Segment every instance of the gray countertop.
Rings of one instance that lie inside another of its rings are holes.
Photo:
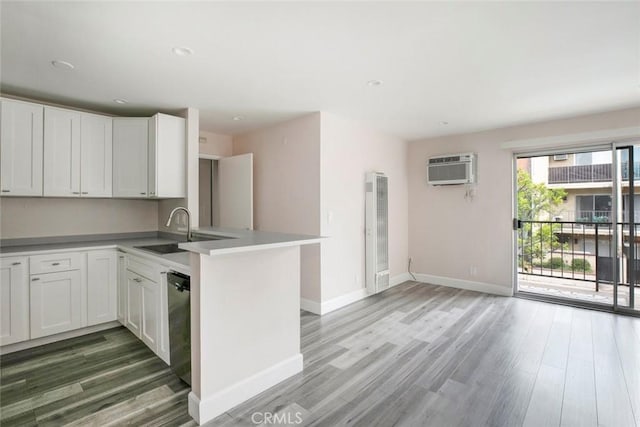
[[[87,236],[75,236],[35,239],[14,239],[0,247],[0,256],[20,256],[64,251],[83,250],[116,249],[158,262],[171,268],[186,274],[190,274],[190,252],[208,255],[235,253],[315,243],[319,242],[321,238],[316,236],[209,227],[203,227],[192,230],[203,239],[209,235],[215,240],[206,240],[194,242],[186,242],[183,234],[177,234],[150,232],[113,235]],[[179,247],[187,252],[161,255],[137,248],[139,246],[144,246],[169,243],[180,242]]]
[[[208,240],[193,242],[184,242],[179,245],[180,248],[192,252],[210,256],[251,251],[269,249],[278,247],[295,246],[321,242],[322,237],[318,236],[247,230],[232,229],[213,227],[201,227],[193,230],[202,236],[209,235],[228,237],[230,238],[215,240]]]

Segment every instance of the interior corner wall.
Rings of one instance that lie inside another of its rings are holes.
[[[320,235],[320,113],[314,113],[264,129],[233,137],[233,155],[254,153],[254,228],[258,230],[316,235]],[[319,303],[321,299],[320,272],[320,244],[306,245],[301,248],[301,298]]]
[[[213,155],[223,157],[228,157],[232,155],[233,151],[233,139],[231,135],[220,134],[212,132],[200,130],[199,135],[202,142],[199,142],[199,154]]]
[[[513,150],[500,148],[507,142],[638,126],[640,114],[640,108],[617,111],[480,132],[426,139],[410,143],[408,151],[409,195],[409,254],[413,259],[413,272],[447,279],[462,280],[503,287],[507,294],[513,287],[513,234],[512,229],[513,207]],[[426,181],[426,161],[431,156],[475,151],[478,155],[478,179],[473,200],[465,199],[465,186],[429,186]],[[527,146],[520,146],[517,150],[526,150]]]
[[[329,237],[321,243],[321,260],[322,298],[323,302],[351,293],[364,292],[365,284],[365,181],[367,172],[378,171],[387,174],[389,185],[389,250],[391,279],[407,272],[408,248],[407,142],[396,137],[384,134],[355,122],[323,112],[321,118],[321,235]]]

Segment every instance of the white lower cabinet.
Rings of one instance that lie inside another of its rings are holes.
[[[117,319],[122,325],[126,326],[127,297],[127,275],[126,265],[125,254],[121,252],[118,252],[118,270],[117,297],[118,301],[117,306]]]
[[[159,332],[157,354],[165,363],[170,364],[169,330],[168,311],[168,299],[167,276],[168,268],[162,267],[160,273],[160,287],[159,285],[160,305],[159,311],[160,319],[160,328]]]
[[[159,296],[159,283],[147,279],[143,279],[141,286],[141,305],[142,321],[140,337],[145,344],[156,353],[158,348],[159,324],[160,317],[159,312],[160,301]]]
[[[126,275],[127,308],[126,309],[126,326],[132,333],[138,337],[140,337],[141,326],[142,322],[142,290],[141,283],[143,278],[137,274],[127,270]]]
[[[79,270],[32,275],[30,281],[30,338],[32,339],[68,331],[82,327],[82,290],[81,275]]]
[[[14,344],[29,339],[29,292],[28,269],[28,257],[11,257],[1,259],[0,266],[0,345]]]
[[[167,267],[149,260],[127,255],[125,261],[126,267],[125,280],[127,292],[126,301],[126,319],[125,326],[138,337],[164,361],[169,365],[170,359],[168,325],[168,314],[166,280]]]
[[[38,254],[0,258],[0,346],[11,344],[102,324],[118,320],[168,364],[170,360],[166,267],[147,258],[134,256],[112,249]]]
[[[87,317],[89,326],[116,320],[117,318],[117,252],[114,250],[105,250],[103,251],[91,251],[87,252]]]

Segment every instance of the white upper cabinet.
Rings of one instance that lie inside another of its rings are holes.
[[[181,198],[186,197],[186,136],[185,131],[186,124],[185,119],[178,117],[158,113],[149,119],[149,161],[148,180],[150,197],[169,198]]]
[[[148,170],[149,118],[113,118],[113,197],[148,197]]]
[[[6,196],[43,196],[43,105],[25,102],[3,99],[0,102],[0,123],[1,195]]]
[[[44,107],[44,196],[80,197],[80,185],[80,131],[81,113],[74,111],[50,107]]]
[[[81,187],[81,195],[87,197],[112,197],[112,118],[110,117],[86,113],[81,113],[81,159],[80,163]]]

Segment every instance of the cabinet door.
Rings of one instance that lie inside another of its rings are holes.
[[[32,275],[30,283],[30,321],[31,339],[59,333],[80,328],[82,324],[81,283],[81,275],[79,270],[62,272]]]
[[[117,296],[118,300],[117,311],[117,319],[121,324],[126,326],[127,300],[127,276],[125,255],[122,253],[118,253],[118,287]]]
[[[107,251],[88,251],[87,256],[87,317],[89,326],[116,320],[117,316],[117,256],[115,250]]]
[[[167,276],[168,268],[161,268],[159,292],[159,328],[158,345],[156,354],[166,363],[170,366],[169,328],[168,317],[168,299]]]
[[[27,264],[28,262],[26,257],[12,257],[0,259],[0,345],[5,345],[20,342],[29,339],[29,286],[27,270]]]
[[[113,197],[147,197],[148,188],[148,118],[113,118]]]
[[[0,147],[1,169],[1,195],[32,196],[43,196],[43,105],[3,99],[0,103]]]
[[[50,107],[45,107],[44,112],[44,196],[53,196],[80,197],[80,113],[78,112]]]
[[[158,347],[158,343],[160,316],[159,309],[160,303],[159,284],[151,281],[147,279],[143,279],[141,288],[142,316],[141,340],[150,348],[157,353]]]
[[[81,195],[93,197],[112,197],[112,118],[103,116],[85,113],[81,113],[81,162],[80,166],[81,174]]]
[[[126,318],[126,326],[132,333],[138,337],[140,337],[140,333],[142,326],[141,301],[142,295],[142,288],[141,284],[143,279],[139,276],[131,271],[127,271],[126,276],[127,305]]]
[[[181,198],[186,197],[186,172],[187,168],[186,161],[186,120],[182,118],[159,113],[149,119],[149,175],[148,179],[149,187],[149,193],[150,197],[174,198]]]

